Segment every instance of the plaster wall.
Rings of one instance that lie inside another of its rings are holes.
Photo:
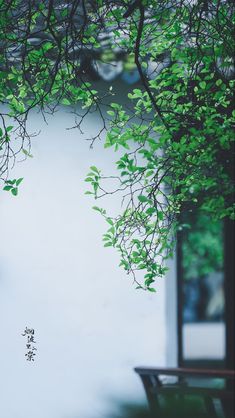
[[[115,250],[102,248],[102,234],[107,228],[100,215],[91,209],[95,202],[84,194],[87,185],[83,180],[91,165],[96,165],[109,174],[113,171],[113,162],[119,158],[110,150],[104,150],[102,143],[97,143],[92,151],[78,130],[65,130],[73,124],[73,118],[66,109],[49,118],[47,126],[37,114],[31,116],[31,130],[41,129],[41,133],[33,142],[32,153],[34,157],[14,167],[14,177],[25,177],[17,198],[5,192],[0,192],[0,228],[1,232],[0,253],[0,331],[1,335],[0,356],[0,416],[6,418],[103,418],[115,400],[127,400],[140,401],[145,399],[143,388],[132,368],[139,365],[166,366],[170,348],[167,344],[166,286],[166,279],[158,280],[156,295],[135,290],[131,279],[118,266],[119,260]],[[35,362],[27,362],[25,358],[25,339],[20,335],[26,326],[34,328],[37,351]],[[85,132],[89,134],[98,123],[96,116],[91,116],[86,119]],[[117,197],[100,203],[115,212],[120,203]],[[172,359],[175,348],[172,340]]]

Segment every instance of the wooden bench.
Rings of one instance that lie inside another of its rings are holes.
[[[150,368],[138,367],[134,369],[140,377],[144,386],[151,412],[157,417],[161,417],[162,405],[162,400],[177,398],[182,405],[191,397],[199,397],[203,402],[205,412],[205,416],[212,418],[222,417],[229,418],[234,418],[234,389],[235,371],[229,370],[212,370],[200,369],[178,368]],[[214,384],[218,382],[218,378],[220,383],[219,388]],[[187,418],[194,418],[193,415]]]

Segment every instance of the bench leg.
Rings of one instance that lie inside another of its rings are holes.
[[[154,417],[160,417],[160,405],[158,397],[155,390],[153,392],[153,383],[150,377],[148,376],[141,376],[141,378],[145,391],[148,400],[150,411],[153,415],[154,413]]]
[[[207,396],[204,400],[206,406],[206,410],[208,414],[209,417],[212,418],[218,418],[218,416],[216,410],[216,409],[213,402],[213,398],[208,397]]]

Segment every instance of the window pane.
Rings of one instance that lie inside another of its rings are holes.
[[[190,359],[223,359],[225,354],[224,297],[224,274],[223,267],[224,261],[223,246],[223,223],[218,220],[213,220],[206,214],[199,211],[189,212],[184,218],[185,224],[182,242],[183,302],[183,355],[185,360]]]

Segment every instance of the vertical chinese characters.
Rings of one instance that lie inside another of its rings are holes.
[[[34,338],[35,334],[35,330],[32,328],[30,328],[26,327],[23,334],[21,334],[22,336],[27,337],[26,345],[26,349],[27,351],[25,355],[27,361],[34,361],[35,353],[36,350],[37,352],[37,349],[34,344],[36,344],[36,342]]]

